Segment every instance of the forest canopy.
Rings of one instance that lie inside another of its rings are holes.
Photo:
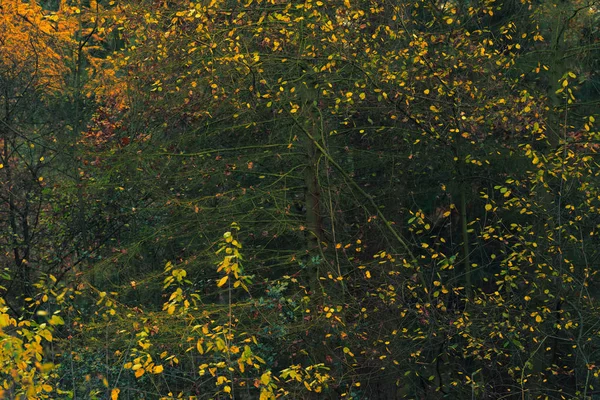
[[[530,399],[592,399],[600,393],[600,168],[600,3],[596,0],[199,0],[4,0],[0,10],[0,398],[13,399]]]

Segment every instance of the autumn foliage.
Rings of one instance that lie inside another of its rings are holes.
[[[596,121],[600,96],[600,5],[594,1],[477,0],[473,1],[254,0],[28,1],[9,0],[0,3],[0,301],[0,398],[21,399],[332,399],[593,398],[600,384],[597,270],[600,188]]]

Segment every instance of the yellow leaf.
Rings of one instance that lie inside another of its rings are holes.
[[[261,390],[260,399],[261,400],[267,400],[276,399],[271,391],[264,388]]]
[[[222,287],[227,281],[229,277],[230,276],[226,275],[220,279],[217,284],[218,287]]]
[[[204,354],[204,350],[202,346],[201,340],[198,340],[197,345],[197,349],[200,354]]]
[[[0,328],[2,328],[8,326],[10,323],[10,318],[8,314],[3,313],[1,314],[0,315]]]
[[[271,378],[270,371],[262,374],[260,380],[261,383],[266,386],[267,385],[271,382]]]
[[[113,388],[111,392],[111,400],[118,400],[119,395],[120,391],[121,390],[117,388]]]
[[[51,332],[45,329],[39,332],[40,337],[41,336],[45,339],[50,342],[53,340]]]
[[[309,385],[306,381],[303,381],[303,383],[307,390],[312,391],[311,387]]]

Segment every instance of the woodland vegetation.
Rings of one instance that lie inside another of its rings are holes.
[[[592,399],[600,395],[600,131],[600,1],[590,0],[2,0],[0,8],[0,399],[372,399]]]

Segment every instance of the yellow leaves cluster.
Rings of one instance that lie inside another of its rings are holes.
[[[15,394],[20,393],[16,398],[27,399],[49,398],[47,394],[54,390],[53,386],[48,383],[55,367],[54,363],[44,363],[42,340],[53,341],[52,327],[42,323],[39,327],[33,327],[30,321],[26,320],[19,322],[9,316],[4,301],[0,298],[0,344],[0,375],[13,377],[9,382],[5,380],[0,389],[0,398],[4,398],[5,391]],[[20,329],[9,334],[5,333],[3,328],[18,326]]]
[[[105,9],[91,0],[88,7],[71,6],[61,0],[58,11],[50,11],[43,8],[35,1],[8,1],[2,3],[2,9],[0,13],[0,36],[2,43],[0,50],[0,67],[8,79],[31,79],[28,87],[34,88],[42,93],[67,93],[73,89],[71,76],[74,66],[86,65],[88,76],[94,76],[95,80],[92,87],[89,81],[81,81],[82,86],[77,88],[86,91],[88,96],[95,94],[110,94],[116,99],[116,94],[121,93],[123,88],[116,77],[114,60],[109,57],[100,57],[96,55],[106,37],[119,26],[113,22],[123,20],[115,15],[119,9]],[[123,104],[120,99],[117,104]]]
[[[3,39],[0,51],[0,64],[10,77],[14,79],[27,73],[36,79],[36,85],[57,88],[62,87],[61,78],[67,71],[65,50],[72,43],[71,38],[74,28],[72,21],[58,14],[49,14],[34,2],[9,1],[2,4],[2,11],[0,15],[0,35]]]
[[[141,377],[146,373],[157,374],[161,374],[164,370],[164,366],[155,364],[151,355],[147,353],[142,354],[144,355],[134,358],[133,362],[129,362],[124,365],[124,368],[134,370],[134,375],[137,379]],[[113,389],[114,394],[115,389]],[[118,397],[118,391],[117,394]]]
[[[228,282],[231,276],[233,282],[232,287],[235,288],[242,287],[247,291],[248,289],[245,283],[249,281],[249,277],[243,275],[243,272],[241,263],[242,257],[239,251],[242,247],[241,243],[234,237],[234,232],[238,230],[239,228],[235,222],[232,226],[233,230],[227,232],[223,235],[223,239],[220,249],[215,253],[218,254],[224,252],[225,254],[222,260],[218,265],[217,272],[223,272],[225,275],[220,278],[217,283],[217,287],[222,287]]]
[[[333,379],[328,373],[329,368],[324,365],[323,363],[311,365],[304,368],[300,365],[296,364],[282,370],[279,376],[288,383],[294,382],[301,383],[306,391],[320,393],[327,388],[329,384]],[[344,354],[350,351],[344,348]]]

